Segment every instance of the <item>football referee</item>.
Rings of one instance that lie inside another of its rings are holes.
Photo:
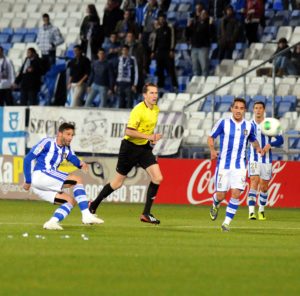
[[[163,178],[158,164],[155,157],[152,152],[152,145],[156,144],[157,141],[161,139],[162,135],[153,133],[157,123],[159,111],[157,104],[158,94],[158,90],[157,85],[150,83],[144,85],[143,92],[144,101],[135,106],[131,111],[128,123],[125,132],[125,136],[121,143],[116,170],[116,174],[113,180],[104,186],[102,190],[94,201],[90,203],[89,209],[91,213],[95,213],[100,203],[114,191],[121,187],[131,169],[138,164],[147,171],[151,179],[147,193],[146,201],[143,213],[140,218],[141,222],[146,222],[154,224],[158,224],[161,222],[151,214],[151,209],[153,201],[155,198],[160,184]]]

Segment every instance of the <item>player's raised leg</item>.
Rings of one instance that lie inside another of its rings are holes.
[[[123,175],[117,172],[114,178],[111,182],[106,184],[98,195],[96,199],[92,202],[89,205],[89,211],[93,214],[95,214],[97,210],[98,207],[103,200],[113,192],[119,188],[123,185],[125,178],[126,180],[126,175]]]
[[[226,214],[225,219],[222,225],[222,230],[225,231],[229,231],[229,226],[237,211],[239,203],[239,198],[241,191],[238,189],[233,189],[231,190],[232,196],[230,199],[226,209]]]

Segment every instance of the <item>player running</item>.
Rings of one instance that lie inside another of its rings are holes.
[[[43,224],[43,228],[50,230],[63,230],[59,223],[67,217],[77,202],[82,214],[82,222],[85,224],[99,224],[104,222],[103,220],[94,216],[89,212],[86,194],[81,177],[59,171],[58,168],[64,159],[70,162],[78,168],[88,171],[88,167],[86,163],[80,160],[69,147],[74,135],[75,125],[68,123],[64,123],[59,126],[57,138],[45,138],[32,148],[26,156],[24,160],[24,169],[25,181],[23,188],[28,191],[31,187],[33,192],[43,200],[60,206],[54,213],[50,220]],[[63,192],[62,189],[73,187],[74,198],[68,194]],[[32,160],[36,161],[33,172],[31,174]]]
[[[251,122],[244,119],[244,115],[246,108],[246,103],[244,99],[240,98],[235,98],[232,104],[231,109],[232,114],[231,118],[221,119],[214,126],[210,135],[208,138],[208,144],[211,154],[211,159],[218,159],[215,175],[215,184],[216,192],[213,196],[213,204],[210,211],[210,216],[213,221],[217,219],[220,204],[225,198],[227,191],[231,188],[231,197],[226,210],[226,216],[221,228],[224,231],[229,231],[229,225],[234,217],[238,208],[240,193],[245,189],[246,171],[246,149],[248,140],[249,140],[258,153],[263,153],[255,136],[254,128],[251,124]],[[220,152],[218,153],[214,147],[214,141],[220,135]]]
[[[259,143],[263,150],[264,154],[263,156],[259,155],[252,146],[249,147],[248,154],[248,174],[250,178],[250,190],[248,196],[249,218],[251,220],[256,220],[255,209],[256,201],[256,197],[259,189],[259,195],[258,204],[259,202],[258,219],[261,220],[266,220],[265,211],[265,206],[267,202],[268,196],[268,183],[271,178],[272,174],[272,154],[271,147],[280,147],[283,143],[283,139],[282,135],[275,136],[275,140],[272,141],[272,137],[266,136],[262,134],[260,124],[264,119],[265,110],[265,106],[264,102],[259,101],[255,102],[253,108],[254,118],[251,122],[255,130],[256,137]]]

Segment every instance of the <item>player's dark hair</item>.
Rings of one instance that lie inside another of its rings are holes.
[[[233,107],[236,102],[240,102],[244,104],[246,110],[246,100],[242,98],[234,98],[233,103],[232,101],[231,107]]]
[[[255,102],[253,106],[254,109],[255,105],[262,105],[265,110],[265,103],[261,101],[255,101]]]
[[[147,93],[148,89],[148,87],[154,87],[158,88],[158,86],[156,84],[152,83],[146,83],[143,87],[142,92],[143,94]]]
[[[64,132],[62,131],[66,130],[70,129],[75,130],[75,125],[71,123],[65,122],[60,125],[58,131],[60,132]]]

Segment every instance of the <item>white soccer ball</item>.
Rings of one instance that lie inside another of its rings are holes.
[[[279,120],[275,118],[265,118],[261,123],[261,130],[264,135],[269,136],[275,136],[279,135],[282,131],[282,129],[281,124]]]

